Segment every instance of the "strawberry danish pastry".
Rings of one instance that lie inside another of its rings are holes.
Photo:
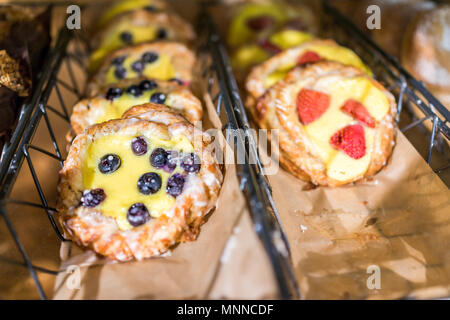
[[[285,77],[287,73],[295,67],[303,66],[323,60],[336,61],[346,65],[351,65],[369,74],[372,72],[352,50],[338,45],[332,40],[324,40],[319,39],[306,42],[296,47],[284,51],[276,55],[257,66],[253,68],[246,80],[246,88],[248,95],[246,105],[253,114],[253,108],[257,98],[263,95],[266,90]]]
[[[71,122],[72,128],[75,134],[81,133],[87,126],[113,119],[121,118],[124,112],[133,106],[148,103],[148,102],[167,105],[174,111],[178,112],[185,117],[188,121],[193,122],[201,120],[202,114],[202,108],[201,103],[186,86],[181,85],[176,81],[151,80],[143,78],[138,79],[124,80],[117,84],[111,85],[103,90],[100,94],[94,97],[81,100],[74,106],[71,118]]]
[[[181,116],[162,105],[149,104],[140,106],[125,118],[112,120],[91,126],[75,138],[60,174],[58,209],[61,223],[69,236],[81,246],[91,248],[96,252],[111,259],[126,261],[134,258],[141,259],[164,253],[177,243],[195,239],[207,213],[215,206],[222,180],[222,173],[213,152],[211,136],[201,132],[194,131],[194,127]]]
[[[359,69],[336,62],[324,61],[293,69],[285,78],[270,88],[260,99],[255,108],[256,120],[260,127],[268,129],[278,129],[280,149],[280,163],[295,176],[321,186],[338,186],[372,176],[385,165],[393,149],[395,136],[394,119],[396,108],[394,97],[380,84]]]

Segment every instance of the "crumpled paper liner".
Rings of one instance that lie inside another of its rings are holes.
[[[385,169],[375,176],[372,180],[338,188],[320,187],[308,190],[308,184],[297,179],[282,169],[275,175],[269,176],[274,198],[290,244],[294,269],[303,299],[389,299],[409,297],[416,298],[434,298],[450,296],[450,192],[403,135],[398,133],[396,146],[390,162]],[[380,289],[368,289],[367,281],[374,271],[368,273],[367,268],[373,264],[380,268]]]
[[[224,180],[217,203],[217,207],[203,226],[196,241],[179,244],[172,252],[166,255],[141,261],[116,263],[97,257],[93,251],[83,251],[74,245],[63,244],[61,251],[64,259],[55,283],[54,299],[225,299],[253,299],[276,298],[278,293],[273,273],[267,256],[252,227],[245,199],[240,190],[235,167],[232,163],[225,166]],[[205,127],[221,128],[221,122],[214,109],[210,96],[206,94],[204,98],[208,110],[207,117],[203,123]],[[80,282],[78,288],[71,272],[74,265],[79,267]],[[224,138],[219,129],[220,145],[225,146]],[[226,155],[233,156],[230,146],[226,145]]]

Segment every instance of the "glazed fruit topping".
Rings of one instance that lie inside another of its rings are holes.
[[[150,158],[150,162],[153,167],[158,168],[162,168],[166,165],[168,158],[168,153],[162,148],[156,148],[151,154]]]
[[[362,126],[358,124],[353,125],[349,125],[340,130],[333,135],[330,140],[330,144],[335,148],[344,152],[349,156],[354,159],[359,159],[363,157],[366,153],[364,130]]]
[[[112,60],[112,64],[115,65],[119,65],[123,64],[124,60],[125,62],[126,56],[120,56],[118,57],[117,57]]]
[[[133,62],[131,66],[132,70],[138,73],[142,73],[142,71],[143,71],[145,67],[143,62],[139,60],[134,62]]]
[[[303,65],[320,61],[321,59],[320,55],[313,51],[308,51],[304,53],[303,53],[297,61],[297,65],[301,66],[302,65]]]
[[[156,173],[152,172],[148,172],[148,173],[143,174],[139,179],[137,184],[138,188],[141,193],[146,195],[153,194],[160,190],[162,181],[160,175]]]
[[[131,33],[127,31],[125,31],[120,34],[120,38],[123,42],[128,44],[132,43],[133,37]]]
[[[115,69],[114,74],[115,75],[117,79],[122,79],[126,78],[127,74],[127,72],[126,68],[121,65],[117,65]]]
[[[158,30],[157,33],[156,37],[159,39],[166,39],[168,36],[167,31],[163,28],[162,28]]]
[[[134,97],[138,97],[142,95],[142,91],[138,85],[132,85],[128,87],[126,91],[127,93],[133,95]]]
[[[305,125],[306,125],[316,120],[328,109],[330,102],[330,97],[326,94],[318,91],[307,89],[302,89],[297,96],[297,110],[300,122]]]
[[[152,102],[158,104],[164,104],[166,99],[166,95],[164,93],[158,92],[156,92],[152,94],[150,98],[150,102]]]
[[[341,108],[342,111],[350,115],[355,119],[372,128],[375,128],[375,120],[364,106],[364,105],[357,101],[352,99],[348,99]]]
[[[247,20],[247,26],[254,31],[258,32],[270,27],[271,27],[275,24],[275,20],[270,16],[266,15],[262,15],[264,16],[260,16],[252,18]]]
[[[95,189],[89,190],[84,191],[82,196],[81,199],[81,204],[86,207],[95,207],[97,206],[105,200],[106,196],[106,195],[103,189],[99,188]]]
[[[266,39],[259,41],[259,43],[260,47],[266,51],[272,54],[276,54],[282,51],[282,49],[268,40]]]
[[[150,219],[150,215],[147,208],[146,207],[143,203],[134,203],[128,210],[127,214],[127,218],[130,224],[134,227],[136,227],[146,223]]]
[[[145,52],[142,57],[142,61],[145,63],[151,63],[157,60],[158,58],[158,54],[153,52]]]
[[[112,87],[111,89],[110,87],[106,93],[106,99],[113,101],[114,99],[118,98],[122,95],[123,91],[121,88]]]
[[[196,154],[192,153],[189,153],[182,158],[181,162],[181,166],[186,172],[191,173],[195,173],[199,171],[200,171],[201,163],[199,158]]]
[[[176,173],[169,178],[167,182],[166,192],[170,195],[176,198],[178,196],[182,193],[185,181],[184,177],[180,174]]]
[[[152,80],[144,80],[140,82],[139,86],[142,91],[148,90],[152,90],[153,89],[158,87],[156,86],[158,86],[156,82]]]
[[[108,174],[115,172],[121,165],[121,160],[118,155],[112,154],[107,154],[101,158],[99,164],[98,163],[98,168],[101,173]]]
[[[132,140],[131,145],[132,152],[136,155],[139,156],[143,155],[147,153],[147,144],[146,140],[142,137],[137,137]]]

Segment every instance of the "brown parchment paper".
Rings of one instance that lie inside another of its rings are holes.
[[[320,187],[308,190],[308,184],[297,179],[282,169],[275,175],[269,176],[274,198],[290,243],[294,268],[303,299],[390,299],[407,297],[422,298],[436,298],[450,295],[450,192],[403,135],[398,132],[396,145],[390,162],[385,169],[375,176],[373,180],[339,188]],[[380,288],[369,289],[375,280],[369,279],[374,273],[373,269],[367,270],[370,265],[380,269]]]

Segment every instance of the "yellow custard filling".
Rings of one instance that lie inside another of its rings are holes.
[[[101,137],[97,139],[88,146],[84,160],[82,170],[83,186],[85,190],[100,188],[104,190],[106,198],[97,208],[105,215],[115,218],[121,231],[133,228],[127,220],[127,211],[134,203],[143,203],[147,208],[151,217],[157,218],[166,211],[170,210],[175,202],[175,198],[166,193],[166,186],[168,178],[175,173],[181,173],[182,169],[178,166],[171,174],[163,170],[154,168],[150,163],[150,153],[156,148],[161,147],[167,150],[175,150],[179,152],[194,152],[193,144],[184,136],[176,136],[168,140],[143,135],[146,139],[148,146],[148,151],[144,155],[138,156],[133,153],[131,147],[131,142],[135,136],[116,134]],[[153,194],[147,195],[141,194],[136,184],[140,177],[147,172],[154,172],[160,175],[162,181],[160,190]],[[107,154],[114,154],[119,156],[121,160],[121,166],[115,171],[106,175],[99,171],[98,166],[100,159]]]
[[[146,63],[141,75],[130,67],[133,63],[140,60],[142,56],[131,55],[127,57],[124,61],[122,65],[126,70],[126,79],[136,78],[140,76],[162,80],[168,80],[176,76],[175,70],[171,62],[170,57],[164,54],[159,54],[157,60],[151,63]],[[117,78],[115,74],[116,66],[112,64],[108,69],[106,73],[106,81],[105,85],[110,84],[116,83],[121,80]]]
[[[143,8],[147,6],[152,6],[159,10],[163,8],[160,1],[148,0],[123,0],[118,2],[109,9],[105,13],[100,20],[99,25],[103,25],[119,14],[130,11]]]
[[[102,112],[98,112],[99,116],[96,118],[94,123],[99,123],[107,121],[112,119],[116,119],[121,118],[124,113],[130,108],[134,106],[144,104],[150,102],[150,98],[153,93],[157,92],[157,88],[152,90],[147,90],[143,91],[141,96],[136,97],[131,94],[123,93],[122,96],[111,101],[106,100],[102,100],[101,108]],[[172,100],[170,95],[166,94],[166,98],[165,105],[172,106]]]
[[[153,26],[130,26],[129,22],[125,21],[120,24],[115,26],[104,38],[97,50],[93,52],[90,58],[89,66],[90,70],[98,68],[101,63],[107,54],[117,49],[127,46],[131,44],[138,44],[150,41],[156,39],[157,29]],[[124,32],[129,32],[132,37],[132,41],[129,43],[125,43],[121,38],[121,34]]]
[[[370,75],[372,75],[371,71],[353,51],[347,48],[339,46],[334,46],[314,44],[305,48],[304,52],[311,51],[316,52],[322,58],[326,60],[334,61],[339,62],[343,64],[353,66],[361,70]],[[293,61],[282,66],[277,70],[268,75],[264,80],[264,84],[265,88],[268,88],[284,78],[288,72],[296,66],[296,61]]]
[[[374,136],[374,130],[362,124],[364,130],[366,145],[366,155],[359,159],[354,159],[343,152],[335,149],[330,143],[330,138],[338,131],[344,127],[358,122],[350,116],[340,110],[340,109],[348,99],[353,99],[358,101],[364,105],[372,117],[379,121],[386,115],[389,110],[389,102],[384,93],[374,86],[369,79],[362,77],[357,77],[332,82],[325,80],[322,83],[318,81],[314,90],[325,92],[330,96],[330,104],[328,109],[318,119],[304,127],[308,136],[313,140],[316,148],[315,152],[322,160],[326,164],[328,176],[339,181],[344,181],[363,174],[367,169],[371,159],[370,150],[372,149]]]
[[[250,44],[252,45],[247,45],[240,48],[235,53],[232,58],[233,65],[237,67],[244,68],[263,62],[268,59],[271,55],[265,50],[256,44]],[[285,30],[274,34],[269,38],[269,41],[283,50],[302,44],[302,43],[310,40],[314,37],[311,34],[299,31],[293,30]]]

